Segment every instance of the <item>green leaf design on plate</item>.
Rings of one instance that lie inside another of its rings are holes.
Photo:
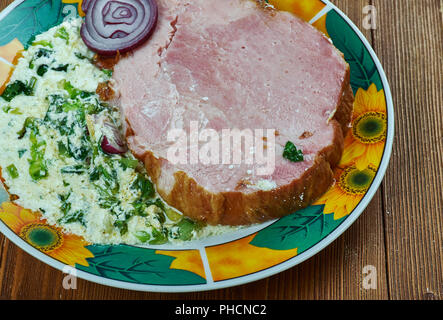
[[[327,15],[326,20],[326,27],[334,45],[344,54],[345,60],[350,64],[350,80],[354,93],[360,88],[367,90],[372,83],[376,85],[378,90],[382,89],[383,87],[380,75],[374,62],[369,52],[361,40],[351,27],[335,10],[331,10]]]
[[[334,220],[333,214],[323,214],[324,205],[313,205],[280,219],[273,224],[262,230],[257,233],[250,243],[255,246],[268,248],[276,250],[288,250],[298,248],[298,254],[310,248],[332,232],[337,227],[338,227],[345,218]]]
[[[91,245],[86,247],[89,250],[94,254],[94,258],[87,258],[89,267],[76,264],[77,269],[105,278],[140,284],[159,285],[189,285],[206,284],[206,280],[200,276],[189,271],[177,269],[170,269],[170,265],[175,258],[166,255],[156,254],[154,249],[143,248],[124,245],[108,246],[110,245]]]
[[[62,8],[63,6],[60,0],[25,0],[10,12],[5,18],[0,21],[0,45],[5,45],[15,38],[17,38],[25,46],[32,37],[62,22],[63,20]]]

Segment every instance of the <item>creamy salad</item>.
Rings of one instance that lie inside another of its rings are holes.
[[[0,100],[0,166],[9,194],[17,196],[16,203],[26,208],[40,212],[49,223],[61,226],[68,232],[83,236],[88,242],[108,244],[117,243],[158,245],[170,242],[181,242],[228,231],[233,228],[204,226],[185,217],[162,201],[156,192],[141,163],[128,152],[115,154],[104,151],[103,143],[116,142],[121,136],[122,125],[119,110],[101,101],[95,92],[98,84],[110,80],[113,71],[97,68],[91,61],[94,55],[84,44],[79,34],[82,19],[78,18],[67,21],[38,36],[23,53]]]

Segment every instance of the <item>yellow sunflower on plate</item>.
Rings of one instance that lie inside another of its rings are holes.
[[[363,197],[368,190],[375,176],[377,171],[376,167],[370,165],[361,171],[354,164],[342,167],[341,166],[335,169],[335,183],[315,204],[326,204],[323,211],[326,215],[333,213],[335,221],[351,213]]]
[[[66,264],[74,266],[76,263],[81,265],[88,266],[86,259],[94,256],[85,246],[89,244],[82,238],[78,236],[64,233],[61,229],[47,224],[46,221],[41,219],[39,215],[10,202],[4,202],[0,208],[0,219],[15,233],[31,245],[40,251]]]
[[[364,170],[369,165],[378,166],[382,157],[387,134],[387,120],[385,95],[383,90],[378,91],[374,83],[366,90],[359,88],[355,96],[354,111],[352,121],[352,127],[349,131],[345,139],[343,155],[341,161],[342,164],[354,163],[359,170]]]

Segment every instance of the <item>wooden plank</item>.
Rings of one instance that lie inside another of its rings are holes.
[[[219,290],[186,294],[166,294],[146,293],[112,288],[79,279],[77,285],[77,290],[66,290],[62,288],[63,274],[39,261],[27,254],[0,235],[1,250],[0,255],[0,298],[89,299],[206,299],[369,299],[387,299],[388,293],[385,264],[382,211],[382,193],[379,191],[361,217],[342,236],[320,253],[302,264],[272,277],[241,286]],[[361,28],[363,16],[362,8],[371,2],[367,0],[337,0],[333,2],[339,7]],[[377,290],[366,290],[362,288],[363,268],[367,265],[375,265],[378,274]],[[0,0],[0,10],[11,0]],[[363,30],[367,38],[371,41],[371,32]]]
[[[388,295],[385,268],[385,256],[383,240],[382,217],[380,213],[381,203],[381,198],[379,193],[358,220],[338,239],[324,250],[309,260],[290,270],[275,276],[276,282],[272,277],[269,284],[269,295],[276,299],[387,299]],[[362,270],[367,265],[373,265],[377,271],[377,290],[367,290],[362,287],[363,275]]]
[[[385,67],[392,89],[396,115],[396,134],[390,166],[384,181],[384,199],[388,271],[390,294],[393,299],[443,299],[443,258],[442,254],[443,236],[442,228],[443,206],[442,194],[443,180],[443,145],[442,118],[443,104],[443,71],[442,67],[443,55],[443,29],[442,16],[443,2],[439,0],[418,1],[414,0],[400,1],[389,1],[375,0],[374,4],[378,10],[379,28],[374,32],[375,48],[380,54],[381,62]]]

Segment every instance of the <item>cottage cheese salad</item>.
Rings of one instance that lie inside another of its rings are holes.
[[[101,101],[95,90],[98,85],[109,80],[112,74],[111,70],[100,69],[92,63],[94,53],[85,46],[79,34],[82,19],[76,18],[65,22],[36,37],[22,55],[0,99],[0,165],[4,182],[14,201],[25,208],[40,212],[49,223],[63,227],[66,231],[82,236],[91,243],[114,244],[119,243],[156,245],[171,242],[181,242],[227,231],[234,228],[204,226],[185,217],[160,199],[146,173],[144,167],[129,151],[112,153],[112,145],[124,147],[121,131],[122,123],[118,109]]]

